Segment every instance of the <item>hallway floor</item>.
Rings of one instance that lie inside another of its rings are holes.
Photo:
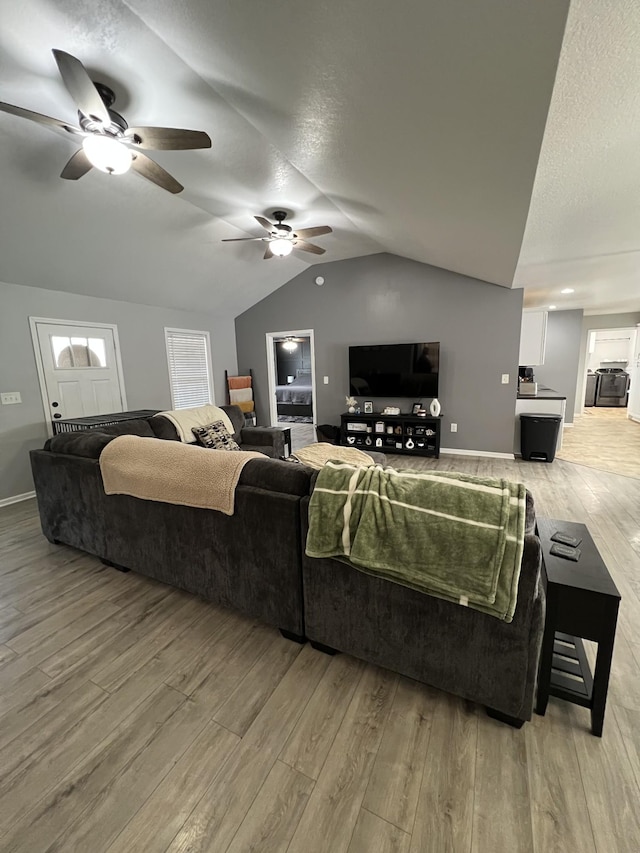
[[[640,479],[640,424],[630,420],[627,416],[627,408],[610,408],[590,407],[585,409],[582,416],[577,418],[573,428],[564,430],[563,446],[557,457],[566,461],[613,473]]]

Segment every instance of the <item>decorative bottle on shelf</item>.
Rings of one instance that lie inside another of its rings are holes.
[[[430,405],[430,412],[433,417],[438,417],[441,412],[441,404],[437,398],[433,398]]]

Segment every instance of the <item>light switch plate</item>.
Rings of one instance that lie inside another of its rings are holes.
[[[4,392],[0,394],[0,401],[2,405],[18,404],[22,402],[20,392]]]
[[[324,384],[329,384],[329,376],[325,375],[323,378]]]
[[[502,384],[509,384],[509,374],[507,373],[503,373],[502,376]]]

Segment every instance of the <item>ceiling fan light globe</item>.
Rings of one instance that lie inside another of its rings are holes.
[[[297,348],[297,342],[296,342],[292,340],[288,340],[284,341],[282,346],[286,351],[291,352],[295,351]]]
[[[93,166],[101,171],[111,174],[123,174],[130,169],[132,161],[131,151],[115,139],[97,134],[93,134],[86,137],[83,141],[83,148],[87,157]]]
[[[289,255],[293,248],[293,243],[289,240],[281,238],[276,239],[271,241],[269,245],[272,253],[273,254],[279,257],[285,257]]]

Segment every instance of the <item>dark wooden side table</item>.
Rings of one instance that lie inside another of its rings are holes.
[[[550,695],[584,706],[591,710],[592,733],[601,738],[615,636],[620,595],[585,525],[552,519],[538,519],[538,533],[541,541],[547,585],[547,609],[539,672],[536,712],[544,716]],[[575,562],[550,554],[551,536],[559,531],[581,540],[578,547],[581,552],[579,561]],[[598,642],[598,647],[595,670],[592,677],[582,639]]]

